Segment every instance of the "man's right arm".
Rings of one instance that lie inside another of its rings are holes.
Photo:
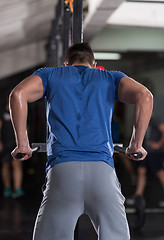
[[[120,81],[118,91],[118,96],[120,101],[126,104],[134,104],[133,129],[131,139],[126,153],[128,157],[134,160],[136,160],[131,154],[133,153],[142,152],[143,156],[140,160],[142,160],[146,157],[147,153],[142,147],[143,142],[146,130],[148,126],[151,117],[153,106],[153,97],[151,93],[146,87],[132,79],[132,78],[127,77],[123,77]]]
[[[32,151],[29,145],[29,141],[27,131],[27,123],[28,103],[29,103],[33,102],[39,99],[43,96],[43,86],[42,81],[40,77],[36,75],[32,75],[23,80],[23,81],[14,88],[10,95],[9,101],[10,105],[10,111],[12,122],[14,128],[16,140],[17,147],[15,149],[12,154],[13,158],[17,159],[16,158],[17,153],[20,152],[25,153],[25,157],[21,160],[25,160],[32,156]]]

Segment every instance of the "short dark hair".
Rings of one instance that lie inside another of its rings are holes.
[[[66,61],[67,61],[69,65],[71,65],[76,62],[83,63],[88,62],[92,67],[92,65],[94,61],[94,55],[92,50],[89,44],[85,42],[86,43],[84,43],[77,42],[73,44],[67,49],[66,56]]]

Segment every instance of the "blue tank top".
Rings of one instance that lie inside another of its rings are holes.
[[[119,100],[117,95],[119,82],[122,77],[126,76],[124,73],[116,71],[109,71],[91,68],[80,65],[78,66],[61,67],[51,68],[42,68],[33,73],[34,75],[38,75],[42,80],[44,90],[43,95],[46,99],[47,134],[47,157],[46,172],[55,164],[70,161],[104,161],[114,168],[113,155],[113,143],[111,133],[111,122],[115,100]]]

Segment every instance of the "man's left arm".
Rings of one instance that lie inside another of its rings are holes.
[[[142,158],[138,159],[137,160],[143,160],[146,156],[147,152],[142,147],[145,134],[152,113],[153,105],[153,97],[150,91],[144,86],[133,79],[128,77],[122,77],[119,84],[118,91],[118,97],[120,101],[126,104],[133,104],[134,106],[133,123],[133,128],[131,137],[129,145],[126,152],[127,157],[132,158],[130,159],[136,160],[133,156],[132,153],[134,153],[141,152],[143,156]]]

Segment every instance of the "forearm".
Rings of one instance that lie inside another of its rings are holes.
[[[145,133],[149,123],[151,117],[153,105],[153,98],[150,92],[146,90],[143,91],[142,91],[136,96],[136,100],[134,106],[134,112],[133,129],[132,136],[130,142],[130,147],[134,149],[134,151],[142,147],[142,144],[144,139]]]
[[[10,105],[10,111],[13,127],[15,132],[16,142],[16,143],[19,148],[23,148],[25,146],[29,145],[29,143],[27,131],[27,110],[28,112],[27,100],[23,95],[21,91],[17,91],[13,90],[13,91],[10,95],[9,103]]]

